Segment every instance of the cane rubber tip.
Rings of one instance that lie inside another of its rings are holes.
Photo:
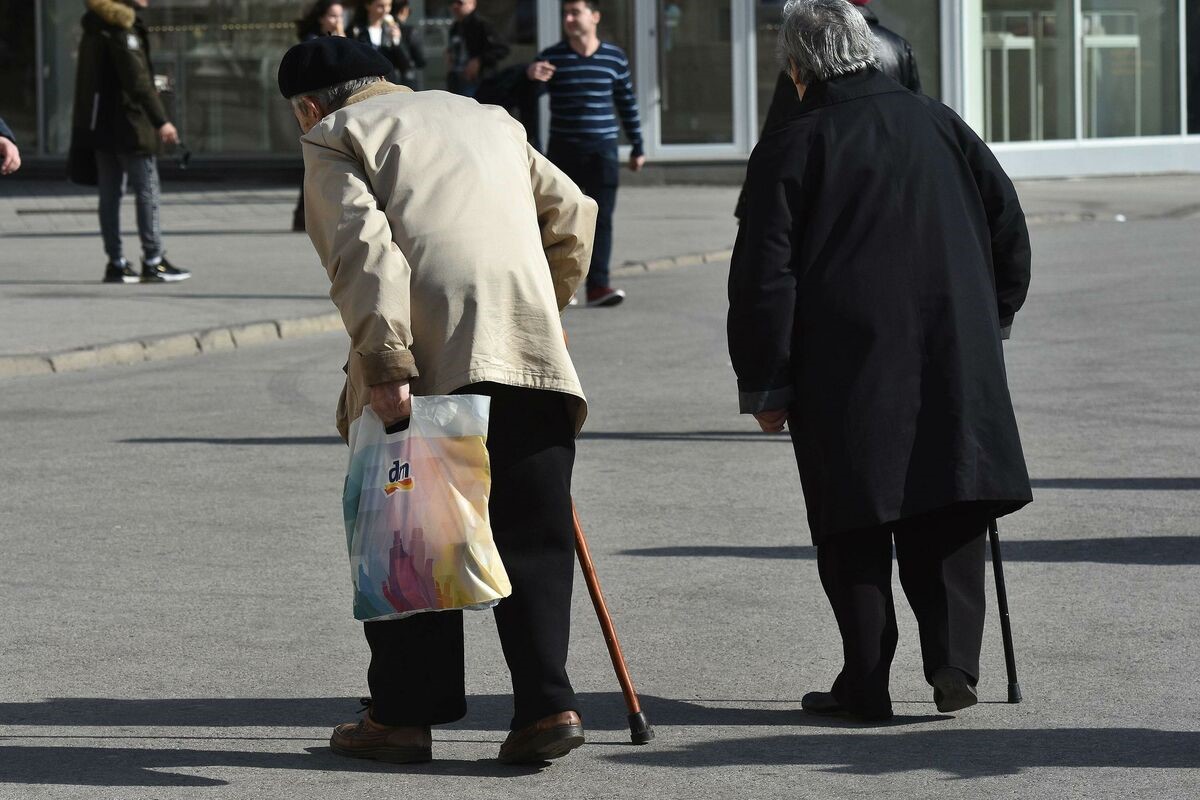
[[[640,745],[646,744],[655,738],[655,734],[653,729],[649,724],[644,712],[637,712],[628,716],[628,720],[631,733],[631,741],[633,744]]]
[[[1008,703],[1013,704],[1017,704],[1021,702],[1023,698],[1019,683],[1015,682],[1009,684],[1008,691]]]

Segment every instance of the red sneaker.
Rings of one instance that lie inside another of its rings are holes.
[[[610,287],[596,287],[587,289],[587,294],[586,307],[611,307],[619,304],[625,299],[626,295],[624,291]]]

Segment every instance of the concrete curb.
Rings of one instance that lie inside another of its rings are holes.
[[[726,262],[732,258],[732,250],[720,250],[701,253],[688,254],[679,256],[654,259],[646,261],[628,261],[624,264],[611,270],[613,275],[632,275],[677,267],[698,265],[703,263]]]
[[[31,355],[0,355],[0,379],[55,374],[204,354],[225,352],[266,343],[344,330],[340,315],[334,312],[305,317],[244,323],[209,329],[106,344],[65,351]],[[732,250],[719,250],[627,263],[612,269],[612,274],[625,276],[714,262],[729,262]]]
[[[106,366],[124,365],[218,352],[228,352],[239,348],[304,336],[343,330],[340,315],[331,312],[307,317],[257,322],[107,344],[65,351],[33,355],[0,355],[0,378],[34,376],[88,370]]]

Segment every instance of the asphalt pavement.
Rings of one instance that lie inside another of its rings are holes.
[[[331,426],[346,342],[340,331],[247,339],[246,345],[136,363],[0,379],[0,604],[0,798],[525,798],[1194,797],[1200,781],[1200,594],[1200,473],[1200,275],[1197,271],[1197,177],[1022,184],[1033,225],[1035,283],[1006,348],[1009,377],[1037,500],[1001,526],[1024,703],[1008,705],[994,602],[989,608],[979,705],[953,716],[938,714],[920,671],[915,625],[896,581],[901,641],[892,676],[896,722],[875,727],[814,718],[798,710],[802,693],[828,687],[841,659],[836,630],[816,575],[790,444],[740,417],[723,337],[725,261],[636,268],[621,275],[631,299],[613,310],[569,309],[565,319],[592,413],[578,448],[574,494],[643,704],[659,736],[647,747],[629,745],[623,705],[582,581],[577,581],[570,671],[581,697],[589,744],[545,769],[504,767],[494,760],[511,712],[506,673],[489,614],[467,615],[469,715],[435,731],[433,764],[399,767],[338,758],[326,746],[331,726],[356,718],[368,653],[353,617],[339,499],[346,454]],[[94,238],[13,231],[12,217],[34,194],[0,199],[0,352],[24,355],[329,313],[320,270],[302,237],[267,231],[286,222],[290,191],[235,190],[201,223],[181,213],[206,199],[203,190],[166,217],[171,253],[197,273],[179,287],[101,287]],[[682,187],[625,191],[617,260],[647,261],[729,248],[732,189]],[[61,327],[87,332],[57,340]]]

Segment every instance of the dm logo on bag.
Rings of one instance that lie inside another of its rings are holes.
[[[411,491],[413,487],[414,483],[413,479],[410,474],[410,466],[409,462],[401,463],[398,459],[392,463],[389,473],[389,481],[383,488],[385,494],[389,496],[398,491]]]

